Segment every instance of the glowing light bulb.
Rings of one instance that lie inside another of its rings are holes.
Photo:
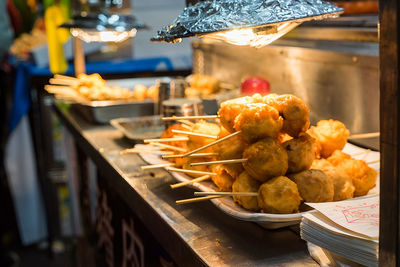
[[[268,45],[299,25],[301,23],[293,22],[286,22],[280,24],[276,26],[275,31],[271,32],[272,31],[258,31],[257,28],[253,29],[252,28],[242,29],[237,29],[225,32],[220,32],[206,35],[203,37],[224,41],[234,45],[243,46],[249,46],[253,47],[258,48]]]
[[[88,43],[91,42],[121,42],[127,39],[136,35],[137,30],[133,29],[129,31],[120,31],[122,32],[111,30],[100,31],[94,30],[88,30],[75,28],[71,28],[71,33],[73,36],[78,38]]]

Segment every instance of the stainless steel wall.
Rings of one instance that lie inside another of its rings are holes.
[[[379,62],[377,45],[360,43],[356,44],[338,43],[334,45],[325,43],[319,44],[312,44],[313,48],[305,48],[300,44],[292,46],[287,44],[270,46],[259,49],[241,47],[220,43],[205,41],[193,42],[193,72],[198,73],[214,75],[220,79],[238,86],[245,77],[252,76],[260,76],[265,78],[271,83],[271,92],[293,94],[304,100],[311,110],[310,117],[313,124],[319,120],[333,118],[345,123],[352,133],[362,133],[379,131]]]

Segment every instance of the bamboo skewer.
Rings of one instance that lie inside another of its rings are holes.
[[[172,133],[175,133],[189,135],[203,137],[207,138],[218,139],[218,136],[209,135],[200,133],[192,132],[188,131],[184,131],[180,130],[172,129]]]
[[[218,195],[220,196],[208,196],[195,198],[180,200],[176,201],[176,204],[184,204],[196,202],[207,200],[210,200],[211,199],[223,197],[223,196]]]
[[[247,161],[249,159],[231,159],[229,160],[225,160],[213,161],[205,162],[191,163],[190,166],[200,166],[207,165],[224,164],[229,164],[242,163]]]
[[[363,139],[368,138],[379,137],[380,135],[380,133],[378,132],[372,132],[374,133],[369,133],[357,134],[351,135],[347,138],[350,139]]]
[[[178,120],[178,122],[183,123],[181,124],[186,125],[190,127],[194,127],[192,126],[196,125],[188,120],[180,119],[182,120]]]
[[[210,179],[212,177],[209,175],[205,175],[200,177],[184,182],[182,182],[170,185],[171,188],[173,189],[178,188],[191,184],[198,182],[199,182]]]
[[[176,165],[173,163],[165,163],[163,164],[155,164],[153,165],[141,166],[142,171],[143,170],[154,169],[158,168],[171,167]]]
[[[70,76],[57,74],[54,74],[54,78],[57,79],[69,79],[75,81],[78,79],[78,78]]]
[[[172,155],[173,153],[174,152],[166,151],[160,151],[148,149],[143,149],[129,148],[131,149],[127,149],[120,151],[120,153],[121,155],[133,153],[144,153],[148,154],[165,155]]]
[[[258,192],[194,192],[194,195],[197,196],[249,196],[251,197],[258,196]]]
[[[190,174],[207,175],[218,175],[215,173],[202,171],[190,170],[186,169],[182,169],[171,167],[167,167],[167,170],[170,171],[186,173]]]
[[[204,157],[210,157],[215,156],[218,154],[216,153],[194,153],[196,154],[192,154],[187,157],[191,158]]]
[[[165,156],[161,157],[164,159],[171,158],[182,158],[187,157],[191,155],[207,148],[219,143],[237,135],[241,133],[241,131],[238,131],[236,132],[224,137],[217,140],[204,146],[193,150],[187,153],[178,155],[173,155]]]
[[[165,121],[178,120],[187,120],[204,119],[215,119],[220,117],[217,115],[202,115],[200,116],[185,116],[177,117],[179,116],[165,117],[161,119]]]
[[[50,78],[49,81],[50,84],[54,84],[65,85],[69,86],[74,85],[78,83],[79,82],[74,80],[68,79],[60,79]]]
[[[185,128],[186,130],[191,131],[192,129],[192,127],[186,124],[181,124],[181,127]]]
[[[150,139],[143,139],[144,143],[159,142],[168,142],[183,141],[187,141],[190,139],[187,137],[174,137],[172,138],[166,138]]]
[[[187,150],[183,148],[178,147],[165,144],[155,142],[151,142],[150,145],[154,145],[159,147],[164,148],[175,151],[184,152],[188,151]]]

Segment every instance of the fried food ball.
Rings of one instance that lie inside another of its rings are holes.
[[[153,85],[149,87],[147,91],[146,96],[148,98],[152,98],[150,99],[156,100],[158,99],[159,89],[158,91],[158,87],[157,85]]]
[[[231,133],[235,132],[234,125],[236,117],[240,114],[242,110],[247,104],[254,103],[259,103],[258,101],[262,101],[262,97],[258,94],[257,94],[252,97],[248,96],[243,97],[229,100],[222,102],[219,109],[218,114],[220,116],[220,120],[221,124],[225,129]]]
[[[285,174],[288,168],[288,156],[286,151],[281,144],[280,144],[274,139],[270,138],[266,138],[250,145],[245,149],[243,154],[243,158],[248,159],[243,165],[246,171],[254,178],[262,182],[264,182],[274,177],[280,176]]]
[[[215,93],[217,93],[220,89],[220,80],[215,77],[206,75],[198,74],[193,74],[190,81],[190,87],[196,89],[200,91],[202,95],[209,95]]]
[[[327,176],[324,172],[320,170],[311,169],[298,173],[289,175],[289,178],[293,180],[297,184],[301,197],[307,202],[325,202],[333,200],[334,192],[334,188],[333,181],[327,177]]]
[[[287,177],[283,176],[273,178],[261,185],[258,191],[258,204],[262,211],[262,212],[269,213],[285,214],[298,212],[302,199],[299,192],[297,185]]]
[[[139,85],[136,85],[133,92],[134,92],[134,97],[138,100],[144,100],[146,98],[147,94],[147,87],[141,84],[137,84]]]
[[[192,128],[191,132],[205,134],[214,136],[218,136],[220,131],[220,127],[216,124],[214,123],[210,123],[203,120],[199,120],[201,121],[196,122],[194,126]],[[187,144],[189,149],[192,150],[201,147],[210,143],[214,142],[216,139],[204,137],[190,135]],[[212,152],[212,148],[211,147],[201,151],[205,153],[209,152]]]
[[[335,150],[331,155],[331,156],[327,158],[327,162],[328,160],[332,165],[336,166],[340,164],[343,160],[350,159],[351,159],[351,157],[350,155],[345,153],[340,150]]]
[[[312,126],[309,131],[309,134],[316,138],[318,143],[320,143],[321,149],[320,153],[322,157],[326,158],[330,156],[335,150],[342,150],[347,142],[347,137],[349,136],[350,132],[342,122],[335,120],[329,119],[331,120],[322,120],[318,122],[316,127]]]
[[[240,134],[219,143],[213,146],[212,145],[213,152],[217,154],[216,156],[217,160],[221,160],[236,159],[242,158],[243,151],[246,145],[241,135]],[[240,173],[244,171],[244,169],[241,163],[234,164],[228,164],[224,165],[226,170],[232,177],[236,178]],[[220,132],[218,136],[219,139],[231,134],[224,128],[222,126]]]
[[[311,167],[312,169],[316,169],[321,170],[326,174],[328,178],[332,180],[334,185],[334,192],[333,201],[338,201],[352,198],[354,195],[355,188],[352,181],[351,177],[342,171],[331,164],[328,160],[324,159],[319,159],[314,161]]]
[[[282,95],[270,94],[264,97],[264,103],[268,104],[278,110],[279,114],[283,117],[283,126],[282,131],[288,134],[293,137],[297,137],[301,132],[305,132],[309,127],[310,123],[309,118],[309,114],[310,110],[303,101],[294,95],[286,94]]]
[[[257,192],[259,188],[260,184],[260,182],[252,178],[248,173],[244,171],[237,178],[233,183],[232,186],[232,192]],[[246,209],[254,211],[260,210],[259,209],[257,197],[247,196],[233,196],[234,201],[238,203],[238,204]]]
[[[226,170],[225,166],[221,164],[216,164],[218,165],[212,165],[211,169],[214,173],[218,174],[210,177],[214,183],[219,189],[220,191],[231,192],[232,190],[232,185],[235,180]]]
[[[347,175],[351,177],[355,189],[354,193],[354,197],[363,196],[367,194],[369,190],[375,187],[377,178],[377,173],[374,169],[369,167],[366,162],[361,160],[351,159],[345,159],[335,167]]]
[[[242,131],[242,135],[244,139],[248,142],[252,142],[266,137],[277,138],[280,131],[281,131],[283,123],[283,119],[279,116],[279,112],[274,108],[266,104],[262,103],[251,103],[244,106],[239,114],[236,118],[234,124],[234,129],[237,131]]]
[[[315,139],[306,133],[300,133],[299,137],[290,140],[283,143],[282,145],[285,149],[288,155],[288,168],[287,173],[295,173],[303,171],[309,169],[315,158],[314,149]]]

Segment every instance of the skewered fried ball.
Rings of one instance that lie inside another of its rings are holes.
[[[216,165],[212,165],[211,170],[218,175],[214,175],[210,177],[214,183],[219,189],[220,191],[231,192],[232,190],[232,185],[235,180],[227,171],[223,164],[218,164]]]
[[[270,138],[266,138],[259,141],[248,146],[244,151],[243,156],[247,161],[243,163],[243,166],[248,173],[254,178],[262,182],[264,182],[274,177],[280,176],[285,174],[288,168],[288,155],[286,151],[281,144],[280,144],[274,139]]]
[[[264,96],[264,103],[268,104],[278,110],[279,114],[283,117],[283,125],[282,132],[286,133],[293,137],[297,137],[301,132],[305,132],[309,127],[310,123],[309,118],[309,114],[310,110],[303,101],[294,95],[286,94],[282,95],[271,94]]]
[[[210,159],[201,157],[197,158],[185,158],[184,162],[182,166],[182,169],[193,170],[199,171],[208,172],[210,171],[210,167],[206,165],[194,166],[189,165],[192,163],[197,163],[207,161],[211,160]],[[187,174],[192,177],[198,177],[203,175],[197,174]]]
[[[302,199],[300,196],[298,188],[296,184],[288,178],[284,176],[280,176],[272,179],[261,185],[258,191],[258,204],[262,211],[266,213],[276,213],[281,214],[298,212]]]
[[[300,133],[299,137],[291,139],[292,140],[287,141],[282,144],[287,152],[288,156],[288,173],[296,173],[305,170],[309,169],[315,157],[314,150],[315,143],[315,139],[309,135],[305,133]]]
[[[237,159],[241,158],[246,144],[245,144],[241,135],[240,134],[235,136],[217,144],[213,146],[213,152],[217,154],[216,156],[217,160],[222,160]],[[241,163],[234,164],[228,164],[224,165],[226,170],[232,177],[236,178],[240,173],[244,171],[244,169]],[[225,128],[222,127],[218,136],[218,139],[222,138],[230,134]]]
[[[229,100],[222,102],[219,109],[218,114],[220,118],[221,125],[228,131],[231,133],[235,132],[234,126],[236,117],[240,114],[242,110],[247,104],[254,103],[258,103],[262,102],[262,98],[260,94],[256,94],[252,96],[253,97],[247,96],[243,97]]]
[[[260,182],[252,178],[248,173],[244,171],[237,178],[233,183],[232,188],[232,192],[257,192],[259,188],[260,184]],[[255,211],[259,210],[258,201],[257,202],[257,197],[247,196],[233,196],[234,201],[246,209],[250,210]]]
[[[244,139],[248,142],[252,142],[266,137],[277,138],[279,133],[282,128],[283,123],[283,119],[279,116],[279,112],[274,108],[266,104],[262,103],[252,103],[243,106],[242,110],[236,118],[234,124],[234,129],[237,131],[242,131],[242,135]]]
[[[333,166],[337,166],[338,165],[343,161],[347,159],[351,159],[351,156],[349,154],[342,152],[344,151],[339,150],[335,150],[331,155],[331,156],[327,158],[327,161],[331,163]]]
[[[172,130],[187,130],[180,124],[173,124],[170,126],[162,133],[161,138],[171,138],[175,136],[175,133],[172,132]],[[169,145],[185,149],[186,150],[188,149],[186,141],[172,141],[174,142],[169,142]],[[175,167],[182,167],[186,160],[185,158],[170,158],[169,161],[175,163]]]
[[[316,138],[321,147],[320,153],[321,157],[326,158],[330,156],[335,150],[342,150],[347,142],[347,137],[349,136],[350,132],[342,122],[335,120],[329,119],[331,120],[322,120],[318,122],[316,127],[312,126],[309,130],[309,134]]]
[[[351,177],[342,171],[331,164],[328,160],[324,159],[319,159],[314,161],[311,167],[312,169],[316,169],[321,170],[326,174],[328,178],[332,180],[334,185],[334,192],[333,201],[338,201],[352,198],[354,195],[355,188],[352,181]]]
[[[323,171],[319,170],[311,169],[295,174],[289,175],[289,178],[294,181],[297,185],[301,196],[306,202],[327,202],[333,200],[334,192],[334,188],[333,181],[327,177],[327,176]]]

